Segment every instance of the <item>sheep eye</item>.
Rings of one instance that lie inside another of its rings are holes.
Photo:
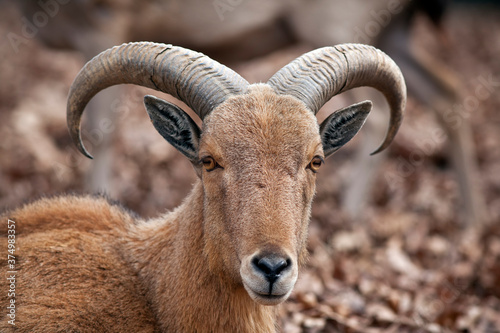
[[[308,166],[307,168],[316,173],[324,162],[323,158],[319,156],[315,156],[311,161]]]
[[[201,159],[201,163],[202,163],[204,168],[209,172],[214,170],[220,166],[212,157],[208,156]]]

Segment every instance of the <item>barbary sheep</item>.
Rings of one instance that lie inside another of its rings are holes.
[[[228,332],[272,332],[276,330],[276,305],[286,300],[292,291],[301,265],[307,256],[307,231],[315,188],[316,173],[326,158],[351,139],[363,124],[371,108],[371,102],[363,102],[335,112],[319,125],[314,115],[334,95],[359,86],[370,86],[382,91],[391,106],[390,125],[385,139],[377,151],[385,149],[393,139],[401,123],[406,101],[406,88],[401,72],[389,57],[373,47],[356,44],[346,44],[314,50],[298,58],[277,72],[267,83],[250,84],[230,69],[199,53],[170,45],[141,42],[121,45],[105,51],[86,64],[73,83],[68,98],[68,124],[71,136],[81,152],[90,157],[80,138],[80,120],[86,104],[98,92],[112,85],[130,83],[152,88],[168,93],[183,101],[199,115],[203,122],[202,129],[179,107],[152,96],[145,96],[146,108],[154,126],[161,135],[191,161],[198,177],[190,194],[176,210],[146,222],[104,197],[64,196],[41,200],[4,214],[1,221],[14,220],[16,231],[16,327],[23,332],[47,331]],[[2,330],[10,326],[4,316],[0,324]],[[2,290],[7,290],[6,279],[0,281]],[[4,310],[9,301],[2,297],[1,305]],[[1,268],[4,274],[7,266],[2,257]],[[2,238],[2,248],[6,248],[7,236]]]

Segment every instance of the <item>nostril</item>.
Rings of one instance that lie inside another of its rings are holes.
[[[268,256],[260,258],[257,257],[252,260],[252,263],[256,269],[262,272],[265,276],[268,281],[272,282],[276,280],[279,276],[281,272],[291,265],[291,260],[275,256]]]

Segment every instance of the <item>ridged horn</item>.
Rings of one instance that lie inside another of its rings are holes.
[[[85,107],[92,97],[100,91],[108,87],[119,84],[134,84],[150,88],[167,93],[177,98],[185,103],[191,108],[203,119],[217,106],[233,95],[244,93],[249,83],[235,72],[204,55],[184,48],[165,44],[145,42],[123,44],[104,51],[92,59],[84,66],[75,79],[70,89],[67,106],[67,122],[71,137],[79,149],[85,156],[92,158],[83,145],[80,130],[81,117]]]
[[[316,114],[323,105],[335,95],[360,86],[370,86],[383,93],[390,106],[390,123],[385,139],[378,149],[371,154],[375,154],[383,150],[390,144],[397,132],[402,121],[406,103],[406,87],[403,76],[399,68],[390,57],[381,51],[371,46],[359,44],[343,44],[332,47],[326,47],[309,52],[294,60],[271,77],[268,82],[278,94],[286,94],[294,96],[303,102]]]

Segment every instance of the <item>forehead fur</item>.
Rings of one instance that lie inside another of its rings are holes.
[[[226,150],[231,147],[231,151],[240,154],[247,153],[263,152],[267,154],[282,155],[286,152],[298,154],[307,154],[311,147],[317,148],[320,144],[319,129],[315,115],[300,101],[291,96],[278,95],[266,84],[251,85],[247,94],[232,97],[219,106],[205,119],[202,137],[202,147],[211,150]]]

